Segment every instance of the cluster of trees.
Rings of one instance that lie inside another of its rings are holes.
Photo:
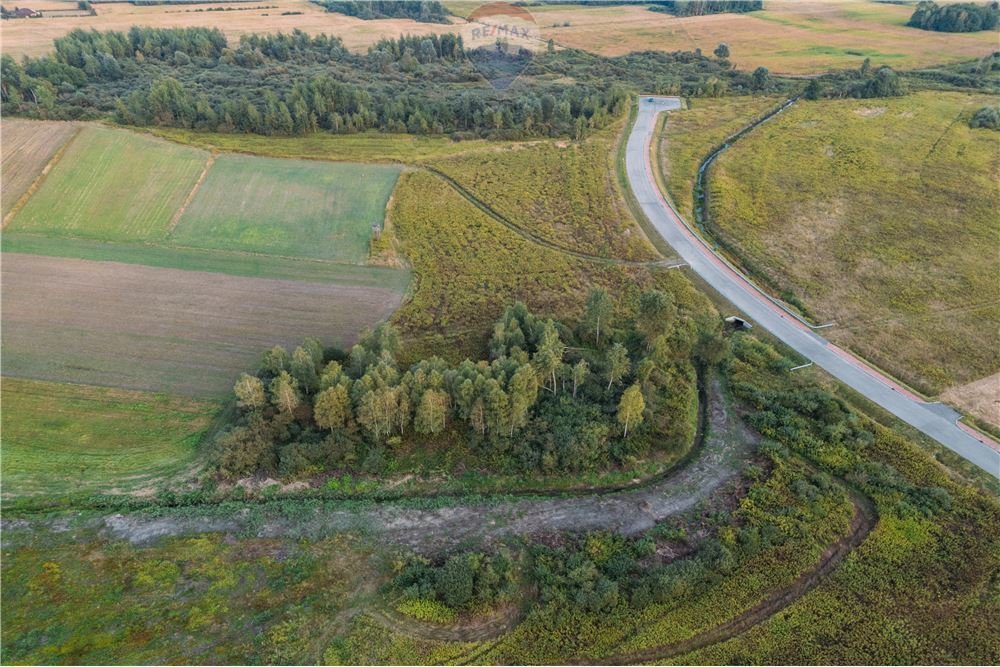
[[[503,600],[511,598],[516,591],[516,579],[512,561],[504,550],[490,555],[478,552],[459,552],[435,563],[423,557],[413,557],[407,560],[401,570],[394,578],[391,585],[408,600],[428,600],[442,604],[454,611],[460,612],[491,607]]]
[[[452,134],[455,138],[486,137],[513,139],[530,136],[582,136],[588,128],[600,128],[623,112],[630,94],[639,91],[696,96],[756,91],[753,76],[732,70],[727,62],[692,53],[639,53],[610,59],[570,49],[533,56],[511,90],[499,91],[487,85],[469,57],[460,36],[451,34],[382,40],[363,55],[349,53],[338,38],[322,35],[311,37],[303,33],[243,36],[238,45],[230,45],[219,30],[134,28],[127,32],[75,31],[56,41],[55,53],[18,62],[6,55],[2,59],[2,113],[61,119],[112,117],[122,123],[192,128],[196,130],[272,134],[305,134],[315,131],[352,133],[373,129],[395,132]]]
[[[804,88],[802,95],[805,99],[814,100],[822,98],[853,97],[862,99],[901,96],[908,92],[905,82],[891,67],[883,66],[873,69],[870,58],[865,58],[859,69],[811,79]]]
[[[994,29],[1000,21],[1000,3],[994,1],[983,4],[971,3],[954,3],[939,5],[931,1],[921,1],[906,25],[926,30],[948,32],[974,32]]]
[[[763,0],[654,0],[650,5],[650,10],[664,12],[683,17],[690,16],[697,16],[721,13],[746,13],[763,9]]]
[[[986,106],[976,111],[969,123],[970,128],[983,128],[996,130],[1000,130],[1000,107],[994,106]]]
[[[455,367],[436,357],[421,360],[404,371],[398,367],[399,337],[393,326],[382,324],[346,353],[324,349],[312,339],[290,354],[279,346],[267,352],[256,375],[243,374],[233,388],[238,406],[236,424],[217,439],[218,467],[225,477],[273,471],[292,476],[337,467],[355,467],[378,473],[403,442],[470,441],[483,462],[509,471],[548,472],[598,469],[650,450],[688,445],[694,435],[697,410],[696,378],[690,359],[694,356],[706,363],[717,363],[727,350],[718,330],[706,331],[678,312],[669,294],[655,290],[644,294],[634,322],[627,334],[611,336],[612,305],[606,291],[594,290],[579,328],[582,341],[566,325],[532,315],[522,303],[509,307],[495,327],[490,343],[490,361],[465,361]]]
[[[336,12],[363,19],[408,18],[419,22],[436,23],[448,23],[448,12],[442,4],[436,0],[311,0],[324,7],[328,12]]]

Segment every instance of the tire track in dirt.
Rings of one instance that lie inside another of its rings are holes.
[[[169,238],[173,232],[176,226],[200,189],[214,163],[217,153],[211,152],[208,157],[201,173],[191,190],[181,205],[174,214],[168,226],[165,238]]]
[[[0,229],[6,229],[7,226],[41,186],[49,172],[57,165],[68,148],[76,139],[84,128],[81,124],[72,135],[66,139],[31,184],[19,198],[11,210],[5,215],[0,223]]]

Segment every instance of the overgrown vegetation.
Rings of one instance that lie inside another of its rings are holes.
[[[994,29],[1000,20],[1000,5],[994,1],[982,4],[967,2],[961,2],[939,5],[931,1],[924,0],[919,2],[907,25],[925,30],[945,32],[974,32]]]
[[[1000,107],[996,106],[986,106],[976,111],[969,123],[970,128],[982,128],[996,130],[1000,130]]]
[[[488,612],[499,603],[511,600],[518,591],[516,574],[511,557],[504,549],[493,553],[463,552],[453,554],[436,562],[424,557],[412,557],[406,560],[391,582],[391,589],[399,593],[401,599],[397,606],[400,611],[419,620],[440,623],[452,622],[457,613],[482,614]]]
[[[494,328],[489,344],[490,360],[452,365],[438,357],[420,360],[404,371],[395,360],[400,351],[399,335],[391,325],[380,325],[344,355],[334,350],[326,354],[316,340],[309,340],[291,354],[278,346],[267,353],[257,374],[241,376],[234,389],[239,410],[238,424],[220,436],[216,443],[220,472],[229,477],[278,471],[285,476],[312,474],[334,468],[355,468],[370,473],[384,472],[407,441],[423,445],[442,439],[472,450],[483,465],[508,472],[547,473],[596,470],[661,451],[684,448],[694,437],[698,398],[692,358],[708,364],[717,363],[726,351],[717,327],[700,329],[697,320],[679,314],[670,294],[655,290],[641,294],[638,311],[630,322],[617,321],[607,292],[594,290],[577,329],[533,315],[522,303],[509,307]]]

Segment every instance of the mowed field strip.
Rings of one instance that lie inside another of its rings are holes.
[[[118,241],[138,241],[162,239],[167,233],[171,219],[197,181],[209,156],[208,152],[129,132],[90,125],[81,131],[39,188],[8,225],[12,232],[39,232],[54,236],[66,236]]]
[[[2,216],[6,217],[19,200],[41,174],[45,168],[62,147],[79,129],[79,125],[69,122],[30,121],[19,119],[4,119],[0,127],[0,144],[3,148],[0,169],[0,199],[2,203]]]
[[[221,154],[216,160],[171,234],[169,239],[181,245],[314,258],[361,264],[367,257],[373,224],[382,224],[385,208],[402,167],[394,165],[349,164]]]
[[[101,491],[108,492],[145,492],[161,481],[179,482],[199,469],[199,444],[220,406],[218,402],[115,389],[7,378],[3,378],[2,445],[2,485],[4,498],[41,494]]]
[[[389,316],[401,302],[402,292],[384,288],[253,278],[116,263],[5,253],[3,259],[4,305],[2,315],[3,371],[10,376],[214,397],[227,392],[240,372],[255,367],[263,351],[276,344],[292,346],[313,335],[327,345],[350,345],[361,330]]]

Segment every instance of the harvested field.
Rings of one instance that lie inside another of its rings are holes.
[[[326,344],[344,346],[354,341],[361,330],[389,316],[402,300],[402,293],[391,289],[253,278],[123,264],[5,253],[3,259],[4,306],[2,316],[4,373],[8,376],[176,393],[193,396],[219,396],[226,393],[239,373],[255,366],[263,350],[275,344],[296,345],[306,336],[315,336]]]
[[[9,226],[12,232],[40,232],[54,236],[67,236],[119,241],[155,240],[163,238],[175,213],[197,181],[209,156],[202,151],[134,133],[88,125],[73,141],[37,191],[16,215]]]
[[[2,202],[2,215],[6,216],[45,168],[66,141],[70,139],[79,128],[78,124],[66,122],[30,121],[19,119],[5,119],[0,126],[0,151],[2,155],[0,198]]]
[[[215,160],[206,178],[170,235],[170,240],[181,245],[315,258],[359,264],[367,258],[372,225],[383,223],[386,204],[401,170],[396,166],[335,163],[301,160],[285,160],[237,155],[222,155]]]
[[[968,383],[1000,370],[997,332],[1000,327],[998,228],[1000,156],[994,131],[968,128],[969,116],[984,105],[997,103],[995,97],[941,92],[925,92],[878,101],[885,111],[877,115],[856,113],[873,107],[864,100],[802,102],[750,133],[721,155],[710,174],[709,188],[712,228],[746,267],[781,294],[786,292],[803,302],[818,321],[838,323],[824,334],[857,352],[927,394],[934,395],[948,387]]]
[[[913,11],[913,6],[857,1],[834,2],[790,0],[769,0],[765,10],[746,14],[720,14],[680,18],[652,11],[643,6],[614,7],[546,6],[529,8],[541,29],[543,38],[553,38],[557,44],[607,55],[615,55],[650,49],[667,51],[700,49],[709,54],[721,41],[729,44],[732,62],[741,70],[764,66],[777,73],[805,74],[859,66],[866,56],[876,64],[886,64],[899,68],[910,68],[962,61],[987,55],[996,49],[996,32],[940,33],[906,27],[905,23]]]
[[[185,473],[189,475],[198,470],[199,444],[220,406],[216,402],[107,388],[4,378],[2,424],[4,434],[2,484],[4,498],[41,494],[59,494],[75,492],[151,492],[159,481],[180,482]]]
[[[49,18],[5,21],[3,27],[4,53],[19,59],[23,55],[39,56],[52,51],[52,40],[78,28],[126,31],[134,25],[164,28],[193,27],[218,27],[232,43],[237,43],[241,35],[254,33],[303,31],[312,35],[324,33],[340,37],[348,48],[356,52],[366,52],[368,46],[384,38],[395,38],[404,34],[427,34],[454,31],[455,27],[445,24],[421,23],[404,19],[391,19],[367,21],[325,11],[317,5],[304,0],[263,0],[242,5],[210,3],[198,4],[137,6],[124,2],[97,4],[98,16]],[[216,7],[227,11],[204,11]],[[73,2],[67,6],[75,7],[77,3]]]

